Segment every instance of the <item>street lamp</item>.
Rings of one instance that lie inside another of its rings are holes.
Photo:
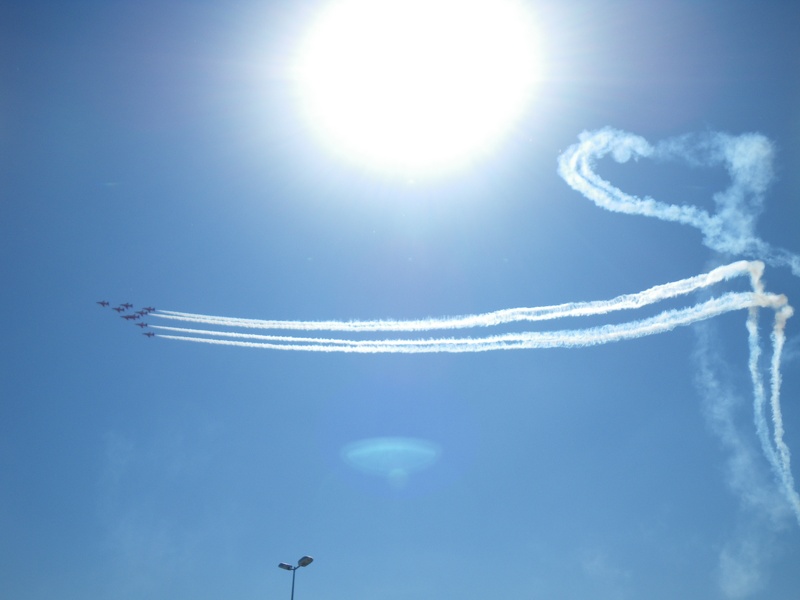
[[[293,600],[294,593],[295,579],[295,572],[298,568],[307,566],[313,562],[313,558],[309,556],[302,556],[298,561],[296,566],[289,565],[291,564],[281,562],[278,566],[284,570],[288,570],[292,572],[292,583],[291,600]]]

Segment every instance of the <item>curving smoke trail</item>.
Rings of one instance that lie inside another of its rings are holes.
[[[668,299],[688,294],[721,282],[748,274],[752,282],[759,282],[763,271],[763,265],[741,261],[728,265],[719,267],[707,273],[667,284],[659,285],[638,293],[623,295],[611,300],[601,301],[568,303],[545,307],[505,309],[482,314],[421,320],[307,321],[259,320],[195,314],[172,311],[158,311],[156,316],[166,319],[210,325],[217,325],[250,329],[357,332],[414,332],[494,326],[516,322],[534,322],[566,317],[577,317],[598,315],[625,309],[635,309]],[[755,290],[761,293],[762,287]]]
[[[207,343],[284,350],[355,353],[427,353],[448,352],[455,353],[518,349],[538,349],[562,347],[584,347],[637,338],[664,332],[733,311],[757,307],[778,308],[785,305],[786,297],[768,294],[742,293],[730,293],[683,309],[665,311],[654,317],[626,323],[574,330],[510,333],[484,337],[360,340],[264,335],[218,330],[185,329],[166,326],[152,326],[156,329],[210,337],[163,335],[159,337]],[[221,325],[236,326],[232,323],[216,322]]]
[[[773,145],[767,138],[759,134],[747,134],[736,136],[717,132],[677,137],[652,145],[642,137],[612,128],[604,128],[596,131],[581,133],[578,143],[567,149],[559,158],[558,173],[571,187],[606,210],[652,217],[691,226],[701,231],[705,246],[720,253],[760,260],[774,266],[788,266],[796,276],[800,276],[800,256],[771,246],[755,234],[755,223],[763,208],[764,194],[772,179]],[[648,197],[641,198],[624,192],[594,172],[595,162],[608,155],[620,163],[643,158],[682,160],[693,166],[724,166],[731,179],[731,187],[713,196],[717,209],[713,214],[694,206],[670,204]]]
[[[558,172],[569,185],[600,207],[610,211],[647,216],[691,226],[699,230],[707,247],[722,254],[761,260],[773,266],[788,267],[795,276],[800,276],[800,256],[770,245],[756,235],[756,223],[764,205],[764,194],[772,179],[773,144],[760,134],[732,135],[714,132],[697,135],[687,135],[653,144],[639,136],[611,128],[581,134],[578,141],[559,157]],[[728,188],[714,195],[715,211],[710,212],[695,206],[670,204],[648,197],[642,198],[626,193],[598,175],[594,170],[597,161],[609,155],[619,163],[645,158],[683,161],[692,166],[725,168],[731,181]],[[781,358],[785,341],[785,324],[792,310],[787,306],[776,309],[772,336],[772,356],[770,364],[770,392],[768,400],[760,373],[761,344],[759,339],[758,308],[750,307],[747,323],[750,356],[748,366],[753,386],[754,423],[761,447],[795,515],[800,523],[800,505],[790,466],[790,452],[784,440],[783,418],[780,408]],[[706,331],[699,336],[699,383],[711,408],[712,426],[730,452],[731,485],[747,505],[758,510],[760,520],[774,513],[769,491],[759,483],[747,445],[736,430],[731,412],[731,399],[710,366],[718,361]],[[741,574],[746,573],[745,579],[759,579],[759,554],[770,546],[769,537],[750,533],[745,540],[736,540],[731,547],[723,549],[720,559],[723,589],[731,596],[742,595]],[[764,291],[756,277],[752,282],[755,292]],[[766,415],[768,405],[771,413],[772,435]]]
[[[785,296],[765,293],[760,285],[752,292],[731,292],[687,308],[668,310],[656,316],[626,323],[574,330],[510,333],[481,337],[364,340],[247,333],[239,331],[184,328],[154,325],[155,329],[206,337],[177,336],[165,334],[158,336],[198,342],[303,351],[376,353],[473,352],[503,349],[523,349],[589,346],[660,333],[736,310],[766,308],[775,310],[790,309]],[[151,315],[162,319],[246,330],[273,330],[332,331],[341,333],[382,332],[429,332],[438,330],[486,327],[516,322],[543,321],[594,315],[606,315],[617,311],[638,309],[704,288],[737,276],[747,276],[759,285],[764,263],[740,261],[714,270],[703,275],[651,288],[637,294],[625,295],[606,301],[572,303],[546,307],[522,308],[451,318],[404,321],[375,320],[369,321],[270,321],[234,318],[167,311],[158,311]]]
[[[735,262],[704,274],[604,301],[571,303],[543,307],[507,309],[482,314],[422,320],[296,321],[246,319],[159,310],[150,316],[178,323],[193,324],[195,328],[158,325],[159,337],[198,343],[290,351],[357,353],[456,353],[500,350],[590,346],[657,334],[737,310],[748,310],[749,371],[753,389],[754,419],[759,443],[797,519],[800,524],[800,496],[795,489],[780,404],[781,356],[785,342],[784,325],[793,312],[785,296],[767,293],[762,283],[764,264],[788,267],[800,277],[800,256],[769,245],[755,234],[756,220],[763,208],[764,194],[772,178],[773,144],[758,133],[736,136],[720,133],[684,136],[653,145],[641,137],[619,130],[607,128],[579,135],[579,142],[559,156],[559,173],[570,186],[606,210],[652,217],[693,227],[702,232],[704,245],[717,252],[758,260]],[[731,186],[714,196],[716,211],[712,213],[695,206],[670,204],[648,197],[641,198],[624,192],[595,173],[595,163],[609,154],[620,164],[638,158],[679,159],[695,166],[724,166],[731,179]],[[493,327],[515,323],[532,323],[575,317],[607,315],[614,312],[637,309],[699,291],[738,277],[749,277],[752,291],[726,293],[681,309],[673,309],[625,323],[555,331],[530,331],[474,337],[348,339],[347,335],[370,333],[396,334],[401,333],[429,334],[438,331]],[[774,312],[768,386],[762,375],[759,312],[766,308]],[[278,331],[337,332],[339,337],[287,335]],[[706,369],[704,376],[709,389],[718,386]]]
[[[783,328],[792,311],[785,296],[766,292],[761,281],[764,265],[760,262],[739,261],[698,276],[654,287],[639,293],[620,296],[611,300],[562,304],[553,306],[508,309],[488,313],[447,318],[403,321],[385,320],[351,321],[287,321],[246,319],[159,310],[151,315],[165,320],[196,324],[216,329],[204,329],[157,325],[151,327],[164,332],[158,337],[198,343],[278,350],[353,353],[457,353],[501,350],[567,347],[586,347],[656,334],[709,319],[731,311],[748,310],[747,327],[749,334],[751,380],[753,384],[756,428],[764,451],[800,523],[800,496],[795,490],[791,470],[789,450],[784,441],[780,397],[780,359],[784,341]],[[347,334],[370,332],[391,333],[483,328],[518,322],[537,322],[634,310],[698,291],[738,277],[747,277],[752,287],[751,292],[729,292],[685,308],[665,310],[657,315],[624,323],[577,329],[505,333],[481,337],[393,338],[370,340],[327,337],[312,337],[252,332],[282,330],[335,332]],[[770,406],[773,424],[773,435],[771,441],[765,413],[767,398],[764,382],[758,365],[761,351],[757,318],[759,309],[771,308],[776,317],[772,335],[773,354],[771,363]]]

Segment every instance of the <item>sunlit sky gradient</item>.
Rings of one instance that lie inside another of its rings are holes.
[[[544,35],[535,27],[532,13],[524,3],[516,0],[340,0],[321,11],[299,43],[294,73],[300,87],[300,99],[309,122],[332,152],[358,162],[359,166],[407,176],[430,175],[439,171],[462,167],[489,153],[532,101],[536,83],[544,77]]]
[[[401,356],[284,352],[149,339],[98,300],[201,314],[276,320],[424,319],[612,298],[687,278],[754,254],[719,254],[694,227],[600,209],[559,175],[558,159],[586,132],[611,127],[658,143],[689,133],[759,134],[772,143],[774,173],[752,232],[772,248],[799,254],[800,192],[800,5],[777,2],[528,2],[547,51],[546,75],[522,115],[491,149],[465,166],[430,176],[380,172],[332,149],[308,120],[292,68],[298,46],[327,3],[32,1],[3,4],[0,103],[0,180],[4,331],[0,410],[0,597],[28,600],[59,598],[288,598],[292,576],[276,566],[311,554],[315,562],[297,572],[295,598],[389,600],[437,598],[626,599],[796,598],[800,587],[800,531],[758,442],[753,416],[744,310],[660,335],[589,348]],[[650,157],[618,164],[606,156],[594,165],[599,175],[627,194],[714,212],[731,179],[722,164],[705,168]],[[786,443],[794,452],[793,476],[800,479],[800,316],[787,323],[782,398]],[[800,307],[800,278],[775,263],[764,270],[766,287]],[[346,459],[353,448],[367,449],[368,463]]]

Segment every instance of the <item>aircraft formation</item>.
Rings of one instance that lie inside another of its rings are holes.
[[[149,306],[137,311],[131,311],[134,307],[133,304],[125,302],[110,309],[118,313],[121,318],[127,321],[140,321],[134,324],[143,329],[149,326],[147,323],[141,320],[146,316],[156,310],[155,307]],[[103,308],[110,307],[110,303],[105,300],[95,302]],[[143,333],[146,337],[151,338],[155,336],[155,333],[148,331]]]

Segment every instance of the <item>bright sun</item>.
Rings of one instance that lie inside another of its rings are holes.
[[[488,151],[526,107],[540,70],[535,34],[529,16],[517,0],[340,0],[333,2],[312,27],[302,49],[297,71],[303,102],[313,126],[337,152],[374,168],[407,174],[419,174],[458,166]]]

